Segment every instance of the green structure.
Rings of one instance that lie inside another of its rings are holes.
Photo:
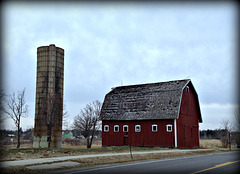
[[[67,131],[69,132],[65,132],[62,136],[62,138],[74,138],[72,131]]]

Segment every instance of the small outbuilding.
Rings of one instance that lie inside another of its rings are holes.
[[[190,79],[186,79],[182,80],[179,80],[164,82],[125,86],[120,86],[112,89],[105,97],[100,116],[102,120],[102,146],[122,146],[126,145],[137,146],[148,146],[171,147],[188,148],[199,147],[199,124],[202,120],[198,97],[197,93]]]
[[[74,138],[73,134],[71,130],[64,130],[66,131],[62,131],[62,136],[63,140],[65,138]]]

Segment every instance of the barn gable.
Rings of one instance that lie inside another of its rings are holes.
[[[125,86],[122,86],[114,88],[106,95],[101,111],[101,116],[100,114],[102,120],[143,120],[166,119],[177,119],[179,113],[180,107],[183,88],[190,82],[191,84],[191,79],[186,79],[184,80],[180,80],[164,82],[145,84]],[[201,115],[199,119],[201,122]]]

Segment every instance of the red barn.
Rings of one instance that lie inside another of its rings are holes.
[[[113,88],[105,97],[100,116],[102,120],[102,146],[121,146],[125,145],[138,146],[149,146],[172,147],[181,147],[188,148],[199,147],[199,125],[202,121],[199,103],[198,96],[190,79],[183,80],[180,80],[156,83],[124,86]]]

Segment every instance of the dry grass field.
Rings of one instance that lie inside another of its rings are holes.
[[[129,146],[119,146],[103,147],[100,145],[93,145],[92,148],[88,149],[87,150],[86,146],[80,145],[81,146],[62,145],[64,146],[60,149],[54,148],[47,149],[49,148],[42,148],[38,149],[32,148],[25,148],[15,149],[17,148],[11,149],[1,149],[0,152],[0,161],[7,161],[20,160],[27,159],[46,158],[50,157],[67,156],[84,155],[91,154],[112,153],[129,152]],[[163,149],[166,150],[166,148],[154,147],[155,148],[143,147],[132,147],[132,151],[144,151],[155,150],[159,150]]]
[[[221,140],[213,139],[204,139],[200,140],[200,148],[209,149],[214,149],[218,150],[225,151],[229,150],[229,147],[225,148],[222,147],[222,143]],[[235,144],[232,144],[231,146],[231,150],[240,150],[239,148],[237,148]]]
[[[16,149],[11,146],[0,150],[0,161],[4,161],[21,160],[25,159],[42,158],[54,157],[63,156],[72,156],[76,155],[93,154],[108,153],[112,153],[129,152],[129,146],[118,146],[102,147],[100,141],[95,141],[98,142],[94,144],[93,143],[92,148],[88,149],[87,150],[86,145],[73,145],[66,143],[64,143],[61,149],[53,148],[50,149],[46,148],[42,148],[38,149],[32,148],[32,144],[26,145],[25,143],[25,148]],[[227,148],[222,148],[222,144],[220,140],[200,140],[200,148],[209,149],[224,150],[230,150]],[[166,150],[169,148],[153,147],[132,147],[132,151],[141,151],[162,150]]]
[[[222,148],[222,142],[220,140],[214,139],[203,139],[201,140],[200,141],[200,148],[213,149],[217,149]]]

